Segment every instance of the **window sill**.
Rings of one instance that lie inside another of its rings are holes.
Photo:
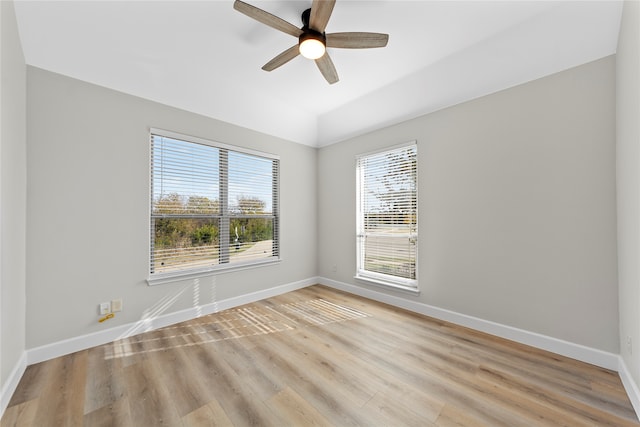
[[[185,271],[173,273],[161,273],[151,276],[146,280],[148,285],[152,286],[181,281],[216,275],[257,268],[265,266],[279,264],[282,260],[279,258],[258,262],[253,262],[249,264],[238,264],[221,266],[200,270]]]
[[[355,274],[354,279],[387,289],[397,290],[410,293],[414,295],[420,294],[420,290],[418,288],[408,284],[404,284],[390,281],[375,277],[367,276],[368,275]]]

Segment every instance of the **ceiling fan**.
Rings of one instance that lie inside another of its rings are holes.
[[[288,22],[261,9],[239,0],[235,0],[234,9],[266,25],[298,38],[298,43],[275,57],[261,68],[266,71],[271,71],[285,64],[300,54],[309,59],[313,59],[324,77],[332,85],[339,80],[335,67],[326,50],[327,47],[336,48],[348,48],[355,49],[383,47],[387,45],[389,34],[362,32],[345,32],[325,34],[325,29],[335,5],[335,0],[313,0],[311,7],[302,13],[302,20],[303,26],[299,28]]]

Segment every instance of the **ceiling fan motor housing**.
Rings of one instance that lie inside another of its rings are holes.
[[[312,39],[318,40],[322,42],[322,44],[326,46],[326,38],[324,34],[310,29],[305,29],[305,33],[304,31],[299,37],[299,44],[302,44],[305,40]]]

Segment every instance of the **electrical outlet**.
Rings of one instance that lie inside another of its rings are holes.
[[[111,304],[108,302],[103,302],[105,303],[100,303],[99,308],[99,314],[101,315],[105,315],[111,313]]]
[[[632,344],[632,340],[631,336],[627,336],[626,341],[627,349],[630,355],[632,354],[632,349],[633,351]]]
[[[121,297],[120,299],[116,299],[111,301],[111,311],[114,312],[120,312],[122,311],[123,303]]]
[[[335,265],[332,265],[331,270],[333,273],[337,272],[337,265],[333,264]]]

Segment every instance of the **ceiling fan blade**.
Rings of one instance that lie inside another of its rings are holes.
[[[266,25],[298,38],[302,33],[301,29],[282,19],[263,10],[239,0],[235,0],[233,8],[238,11]]]
[[[337,83],[339,79],[334,65],[327,52],[323,56],[315,60],[315,62],[319,69],[322,74],[329,84]]]
[[[299,55],[299,48],[297,44],[281,53],[275,57],[270,61],[261,68],[266,71],[271,71],[283,65]]]
[[[326,27],[330,17],[335,4],[335,0],[313,0],[311,8],[311,12],[310,16],[309,25],[310,28],[321,33],[324,33]]]
[[[388,42],[389,34],[362,32],[342,32],[340,33],[332,33],[326,35],[326,46],[336,48],[352,48],[356,49],[385,47]]]

